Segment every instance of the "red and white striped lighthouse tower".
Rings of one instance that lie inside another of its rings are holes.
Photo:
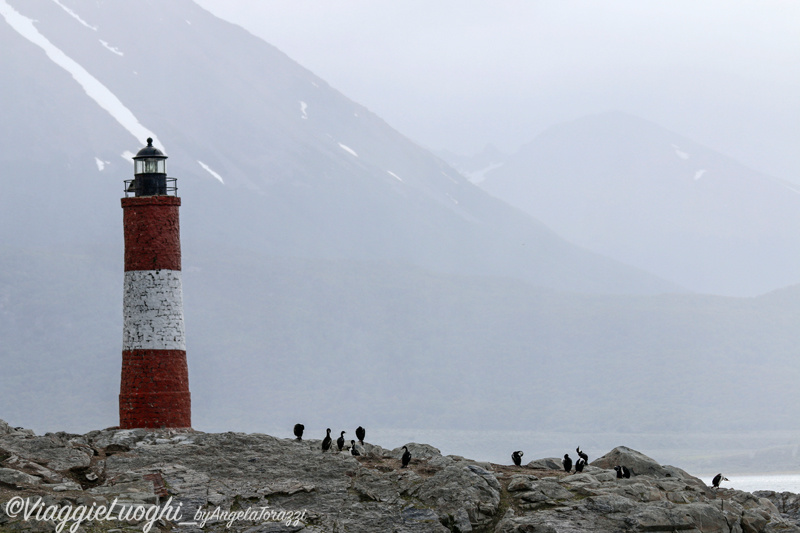
[[[147,138],[147,145],[134,156],[134,179],[125,181],[125,196],[122,200],[125,249],[123,312],[124,320],[121,384],[119,400],[120,428],[191,428],[191,406],[185,345],[182,292],[179,210],[180,202],[174,178],[167,178],[165,161],[168,157],[152,145],[152,138]]]

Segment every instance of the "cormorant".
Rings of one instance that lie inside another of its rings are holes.
[[[566,455],[565,453],[564,457],[561,462],[565,470],[568,474],[571,470],[572,466],[572,460],[567,453]]]
[[[361,426],[360,426],[356,429],[355,434],[356,436],[359,441],[359,442],[363,447],[365,435],[365,429]]]
[[[324,452],[331,448],[332,440],[330,434],[331,430],[330,428],[327,428],[327,434],[325,438],[323,439],[322,444],[322,451]]]
[[[359,456],[361,455],[360,452],[356,449],[355,440],[351,440],[351,446],[350,451],[352,456]]]
[[[614,469],[616,472],[616,476],[618,479],[625,478],[630,478],[631,476],[631,470],[624,466],[615,466]]]
[[[511,455],[513,463],[517,466],[521,466],[522,455],[523,456],[524,455],[522,451],[514,451]]]
[[[715,488],[719,488],[721,481],[729,481],[728,478],[724,477],[721,473],[719,473],[713,478],[712,482],[712,486]]]
[[[304,429],[304,425],[299,423],[294,425],[294,434],[297,439],[298,440],[302,440],[303,433]]]
[[[344,447],[345,441],[344,437],[345,431],[341,431],[340,437],[337,440],[338,451],[342,451],[343,447]]]
[[[408,465],[411,459],[411,453],[408,451],[407,446],[403,446],[403,449],[405,449],[405,451],[401,458],[402,464],[401,468],[406,468]]]
[[[575,462],[575,469],[576,473],[578,472],[582,472],[586,464],[586,460],[582,457],[578,457],[580,458]]]
[[[584,463],[588,463],[588,455],[580,450],[580,447],[577,447],[576,450],[577,453],[582,460],[583,458]]]

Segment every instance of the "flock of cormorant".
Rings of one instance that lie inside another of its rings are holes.
[[[321,448],[324,453],[331,448],[333,442],[331,436],[331,429],[327,428],[326,435],[322,441]],[[297,440],[302,441],[305,425],[298,423],[293,427],[293,432]],[[344,437],[346,431],[342,431],[336,441],[338,451],[343,451],[346,441]],[[364,445],[365,429],[360,425],[355,431],[356,436],[362,446]],[[349,450],[352,456],[360,456],[361,454],[356,447],[355,440],[350,440],[350,446]],[[405,459],[405,453],[403,468],[409,463]],[[409,458],[410,461],[410,453]]]
[[[574,464],[576,474],[582,472],[588,461],[588,455],[577,446],[576,451],[578,458]],[[614,466],[617,478],[622,479],[631,477],[634,471],[623,465]],[[332,447],[331,428],[326,428],[326,435],[322,441],[321,448],[324,453]],[[566,473],[571,473],[573,466],[573,459],[566,453],[560,461]],[[401,468],[406,468],[410,462],[412,456],[407,447],[403,446],[404,452],[401,459]],[[302,441],[305,426],[299,423],[294,425],[294,434],[297,440]],[[523,451],[519,450],[511,454],[512,461],[515,466],[521,466]],[[365,429],[360,425],[355,431],[356,436],[360,444],[364,446]],[[342,430],[336,442],[339,452],[343,451],[345,443],[344,435],[346,431]],[[719,488],[720,482],[729,480],[720,473],[713,478],[712,482],[713,488]],[[361,455],[356,447],[355,440],[350,440],[350,454],[357,457]]]

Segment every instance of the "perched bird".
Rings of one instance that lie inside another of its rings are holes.
[[[576,473],[578,472],[582,472],[586,464],[586,460],[582,457],[578,457],[580,458],[575,462],[575,469]]]
[[[576,451],[578,455],[582,460],[583,458],[584,463],[588,463],[588,455],[584,452],[581,451],[579,445],[576,449]]]
[[[514,465],[519,466],[521,465],[522,456],[524,455],[522,451],[514,451],[511,455]]]
[[[616,476],[618,479],[625,478],[630,478],[631,476],[631,472],[627,467],[623,466],[615,466],[614,469],[616,472]]]
[[[356,436],[359,441],[359,442],[363,447],[365,435],[365,429],[361,426],[359,426],[356,430],[355,432]]]
[[[304,425],[299,423],[294,425],[294,434],[297,439],[298,440],[302,440],[303,433],[304,429]]]
[[[352,456],[359,456],[361,455],[360,452],[356,449],[355,440],[351,440],[351,446],[350,451]]]
[[[342,452],[343,446],[344,448],[345,441],[344,437],[345,431],[341,431],[340,437],[338,437],[337,442],[338,450]]]
[[[728,478],[724,477],[721,473],[719,473],[713,478],[712,482],[712,486],[715,488],[719,488],[721,481],[729,481]]]
[[[411,454],[408,450],[406,446],[403,446],[403,449],[405,449],[405,451],[403,455],[401,460],[402,464],[401,468],[406,468],[408,465],[411,459]]]
[[[325,438],[323,439],[322,444],[322,451],[324,452],[331,448],[332,440],[330,434],[331,430],[330,428],[327,428],[327,434]]]
[[[561,461],[565,471],[568,473],[571,471],[573,462],[572,461],[568,454],[565,454],[563,459]]]

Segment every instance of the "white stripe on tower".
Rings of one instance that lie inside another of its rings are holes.
[[[181,273],[180,270],[125,271],[123,304],[124,316],[123,350],[157,349],[168,350],[185,350]]]

